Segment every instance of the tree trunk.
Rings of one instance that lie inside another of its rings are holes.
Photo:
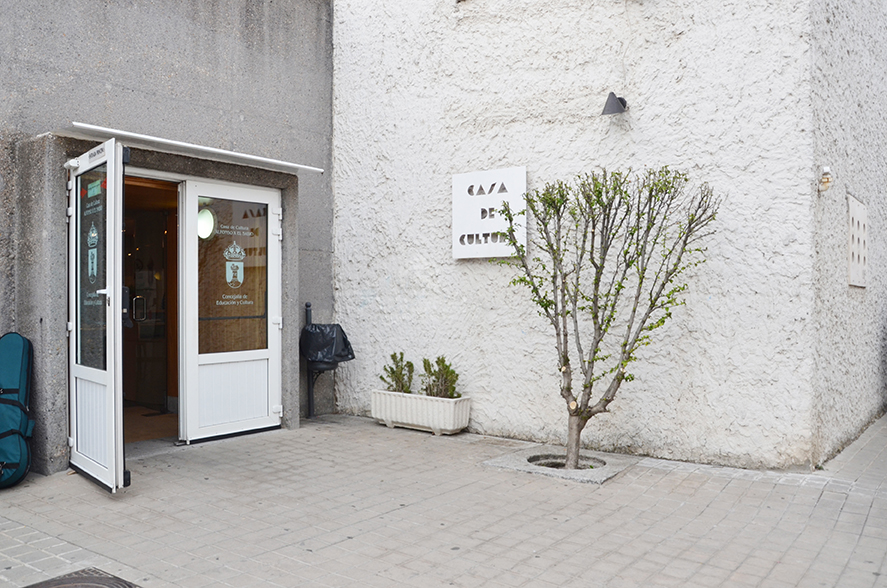
[[[568,434],[566,448],[566,452],[565,469],[577,469],[579,464],[579,454],[581,433],[588,420],[576,415],[570,414],[568,421]]]

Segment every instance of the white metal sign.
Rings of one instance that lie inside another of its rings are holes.
[[[504,257],[509,256],[514,252],[503,237],[508,224],[499,212],[506,201],[515,213],[525,209],[524,195],[526,191],[526,167],[514,167],[501,169],[453,175],[453,257],[457,259]],[[520,216],[517,234],[518,242],[526,244],[524,216]]]

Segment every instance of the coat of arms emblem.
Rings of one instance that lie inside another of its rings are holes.
[[[243,248],[239,246],[235,241],[226,249],[223,254],[227,261],[226,266],[226,280],[229,286],[235,289],[241,287],[243,280],[243,270],[244,266],[243,261],[246,255],[246,253]]]
[[[99,238],[98,230],[93,222],[87,234],[87,244],[88,248],[87,255],[87,271],[88,279],[91,284],[95,284],[97,277],[97,246]]]

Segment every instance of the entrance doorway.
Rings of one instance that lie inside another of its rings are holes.
[[[123,399],[124,443],[164,438],[178,440],[178,313],[178,183],[126,175],[124,182],[123,284],[129,294],[129,319],[123,327]]]
[[[130,154],[116,139],[110,139],[67,163],[69,199],[69,435],[70,465],[113,492],[131,482],[124,463],[124,440],[174,437],[185,443],[280,426],[283,410],[281,399],[282,262],[281,190],[187,177],[133,167],[124,181],[123,167]]]

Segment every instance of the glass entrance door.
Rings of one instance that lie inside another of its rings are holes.
[[[70,350],[69,354],[70,384],[69,390],[71,465],[113,492],[129,483],[124,477],[122,423],[121,342],[123,289],[120,268],[122,216],[122,145],[111,139],[65,165],[72,172],[69,187],[70,206],[69,235],[69,312]]]
[[[184,406],[180,418],[181,437],[186,441],[280,425],[281,313],[280,274],[280,192],[275,190],[200,181],[185,181],[184,186],[182,245],[184,253],[182,287],[185,327],[182,332],[185,355]]]

